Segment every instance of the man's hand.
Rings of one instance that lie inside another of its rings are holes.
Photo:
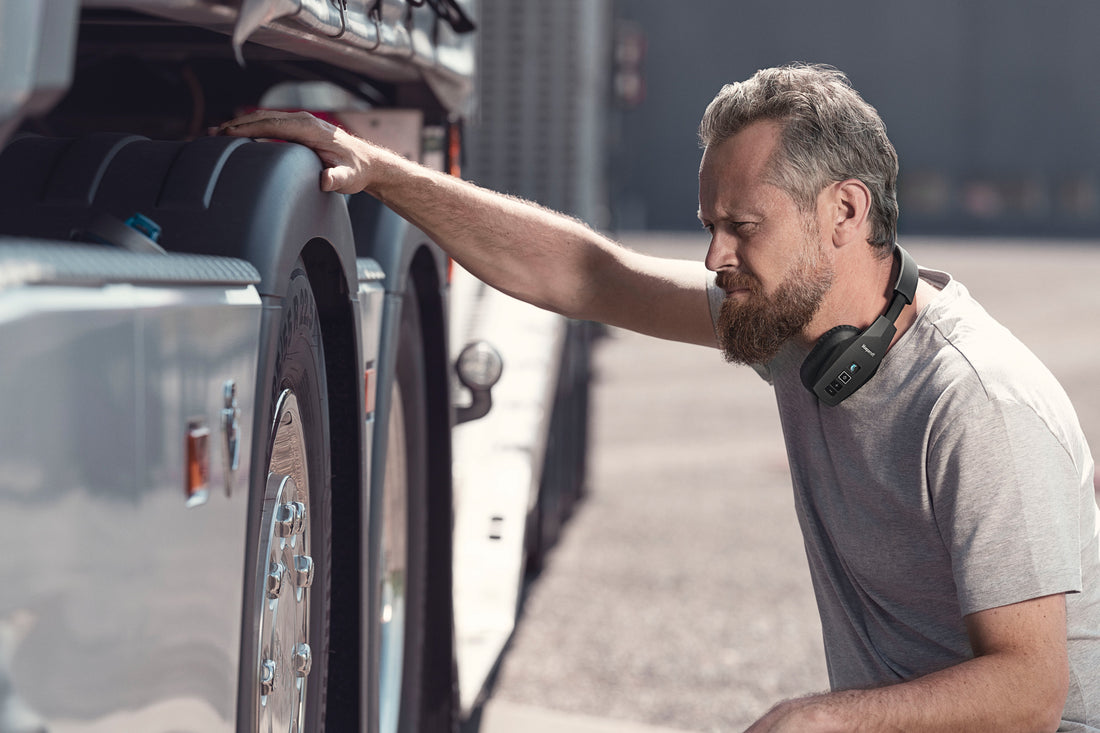
[[[325,167],[321,177],[321,190],[342,193],[357,193],[367,188],[370,181],[371,163],[377,157],[384,154],[382,150],[306,112],[283,112],[260,110],[222,124],[217,130],[217,134],[244,137],[271,138],[303,144],[315,151]]]
[[[1067,694],[1069,676],[1066,643],[1066,611],[1064,594],[1056,594],[978,612],[965,618],[974,658],[949,668],[910,681],[879,688],[836,692],[779,703],[745,733],[814,733],[903,730],[909,732],[1021,731],[1027,733],[1057,729]]]
[[[812,730],[820,730],[813,725],[812,705],[815,698],[801,698],[783,702],[776,705],[763,717],[754,723],[745,733],[805,733]]]

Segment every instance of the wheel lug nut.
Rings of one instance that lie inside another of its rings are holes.
[[[293,660],[294,671],[297,677],[306,677],[311,671],[312,660],[311,647],[306,643],[299,643],[295,648],[295,652]]]
[[[274,660],[266,659],[261,663],[260,674],[260,695],[265,696],[270,695],[274,688],[276,672],[276,664]]]
[[[275,511],[274,522],[276,533],[281,539],[301,534],[305,525],[305,505],[301,502],[288,502],[278,506]]]
[[[294,582],[297,588],[308,588],[312,584],[314,572],[314,563],[311,557],[307,555],[297,555],[294,559]]]
[[[295,514],[293,504],[280,504],[275,510],[274,523],[275,531],[276,535],[282,538],[291,536],[293,533]]]
[[[269,600],[273,600],[278,599],[282,591],[285,572],[285,567],[280,563],[272,563],[267,577],[266,586],[266,595]]]
[[[294,529],[294,534],[300,534],[305,530],[306,514],[307,508],[303,502],[293,502],[295,514]]]

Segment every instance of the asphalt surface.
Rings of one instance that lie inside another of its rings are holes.
[[[717,353],[613,330],[596,346],[588,490],[542,574],[530,587],[519,626],[481,719],[481,733],[560,731],[611,733],[741,731],[778,700],[827,688],[819,625],[798,529],[773,394],[751,370],[726,365]],[[1092,446],[1100,445],[1100,331],[1100,243],[909,240],[904,243],[920,264],[949,271],[1046,362],[1071,395]],[[627,238],[632,247],[669,256],[702,258],[707,243],[702,235],[650,236]]]

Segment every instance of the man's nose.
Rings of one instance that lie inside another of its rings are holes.
[[[711,240],[705,260],[706,268],[712,271],[718,271],[724,268],[737,268],[740,263],[736,238],[717,229],[711,234]]]

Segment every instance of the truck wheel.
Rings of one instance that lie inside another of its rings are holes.
[[[259,731],[324,731],[326,698],[331,564],[331,510],[327,400],[323,350],[316,302],[300,260],[292,275],[283,306],[270,400],[272,420],[268,440],[268,471],[258,538],[256,603],[258,624],[256,672],[259,677],[256,716]]]
[[[391,391],[383,494],[381,618],[379,662],[379,733],[415,733],[419,731],[422,703],[422,673],[425,643],[427,562],[427,419],[425,363],[421,340],[420,317],[414,284],[410,280],[409,289],[402,301],[395,378]]]

